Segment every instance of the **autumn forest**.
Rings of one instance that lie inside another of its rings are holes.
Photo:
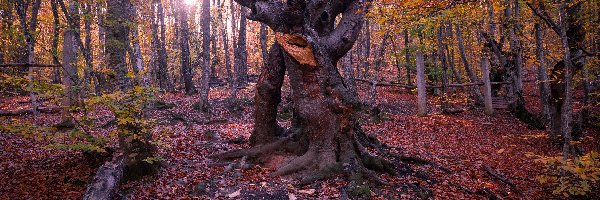
[[[239,0],[0,0],[0,199],[310,199],[600,199],[600,0]]]

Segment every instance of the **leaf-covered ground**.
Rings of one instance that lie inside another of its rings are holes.
[[[402,155],[433,161],[434,165],[411,163],[417,173],[403,177],[381,176],[391,184],[377,188],[364,188],[363,193],[370,193],[373,199],[407,199],[430,194],[436,199],[486,199],[478,191],[489,190],[497,196],[513,199],[544,199],[556,197],[552,195],[553,185],[541,185],[535,178],[544,173],[545,167],[525,154],[531,154],[551,156],[561,153],[559,145],[549,143],[546,131],[531,130],[502,109],[493,116],[486,116],[480,108],[467,108],[460,97],[453,98],[453,107],[468,110],[456,115],[439,115],[437,98],[430,98],[431,115],[424,117],[416,117],[416,95],[391,87],[378,88],[377,104],[383,112],[376,118],[363,114],[362,124],[365,131],[377,137],[385,144],[398,147],[395,151]],[[242,169],[236,166],[240,161],[232,163],[210,159],[207,155],[228,150],[247,147],[246,142],[253,128],[253,85],[240,92],[239,108],[225,100],[229,93],[224,87],[211,90],[212,113],[208,114],[196,111],[192,108],[198,97],[188,97],[181,94],[167,94],[159,98],[164,101],[176,104],[176,108],[150,111],[149,115],[158,123],[152,131],[164,144],[159,153],[165,164],[157,174],[123,184],[120,189],[122,197],[134,199],[317,199],[341,198],[349,192],[344,190],[347,183],[340,177],[301,187],[295,186],[295,177],[272,177],[268,174],[274,170],[265,165]],[[47,148],[48,144],[62,137],[60,133],[43,129],[59,122],[60,114],[44,114],[39,116],[8,117],[0,119],[3,126],[26,125],[27,130],[0,133],[0,199],[78,199],[84,192],[87,182],[93,177],[96,167],[78,151]],[[93,134],[108,134],[114,127],[99,128],[111,119],[109,111],[94,112],[92,116],[97,119],[97,127],[87,127],[87,131]],[[600,150],[599,130],[586,129],[582,145],[585,150]],[[28,98],[3,98],[0,109],[6,110],[27,107],[21,103]],[[517,187],[512,187],[487,173],[486,168],[492,169]],[[289,113],[279,115],[280,124],[289,126]],[[527,97],[528,105],[533,108],[537,107],[535,97]],[[369,91],[361,87],[361,96],[366,96],[363,91]],[[287,107],[285,99],[281,107]]]

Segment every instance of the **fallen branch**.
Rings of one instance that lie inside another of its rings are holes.
[[[510,186],[512,190],[519,194],[520,194],[520,191],[517,186],[505,177],[499,173],[495,170],[490,167],[490,166],[487,165],[483,167],[487,173],[493,177]]]
[[[84,195],[82,199],[85,200],[111,199],[118,190],[119,183],[124,174],[125,166],[125,158],[122,153],[118,153],[113,156],[112,160],[107,162],[100,167],[97,172],[93,179],[88,186]]]
[[[0,111],[0,116],[16,116],[32,114],[33,112],[33,108],[29,108],[27,109],[23,109],[11,111]],[[62,107],[54,106],[48,106],[46,107],[37,107],[37,111],[43,113],[56,113],[60,112],[61,108]]]

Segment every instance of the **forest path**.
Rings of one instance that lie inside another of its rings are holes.
[[[417,170],[427,172],[428,181],[411,177],[381,177],[392,184],[381,189],[370,188],[377,198],[409,198],[419,194],[405,183],[418,184],[430,189],[436,199],[482,199],[480,195],[470,194],[465,190],[476,191],[487,188],[499,196],[511,198],[549,199],[553,186],[539,184],[535,177],[543,173],[544,166],[527,157],[527,153],[550,156],[560,153],[559,147],[548,143],[545,131],[528,130],[526,125],[515,119],[505,111],[498,111],[495,116],[485,116],[481,108],[471,109],[456,115],[440,115],[438,99],[430,98],[430,116],[416,117],[416,96],[391,88],[379,88],[377,102],[383,113],[379,119],[364,118],[363,129],[381,140],[385,144],[398,147],[400,154],[430,160],[452,172],[447,173],[428,165],[413,165]],[[177,104],[176,108],[152,111],[151,116],[159,122],[152,132],[165,144],[159,154],[164,160],[165,165],[158,174],[136,181],[121,185],[122,196],[133,199],[162,199],[166,198],[185,199],[190,197],[217,199],[255,199],[259,197],[290,199],[338,198],[344,194],[343,189],[347,183],[341,177],[301,187],[294,186],[297,179],[293,177],[269,177],[272,170],[266,166],[256,166],[242,170],[228,163],[207,158],[211,154],[228,150],[244,148],[253,128],[253,85],[240,91],[241,107],[230,106],[223,99],[229,95],[227,89],[222,87],[213,89],[210,94],[212,109],[211,115],[194,111],[191,106],[199,99],[195,96],[188,97],[178,93],[164,95],[160,99]],[[78,199],[95,171],[79,152],[44,148],[50,143],[45,136],[8,133],[3,129],[0,138],[0,197],[11,199]],[[0,118],[1,124],[24,124],[28,122],[39,127],[49,127],[60,119],[59,114],[44,114],[40,120],[34,121],[31,116]],[[517,196],[511,187],[486,173],[486,165],[502,174],[515,184],[522,194]],[[596,138],[585,138],[585,149],[599,151],[600,140]],[[453,97],[452,106],[459,108],[469,108],[460,97]],[[278,119],[282,125],[289,126],[289,117],[282,113]],[[97,112],[95,117],[102,118],[109,115],[105,112]],[[360,96],[364,97],[369,88],[360,88]],[[97,134],[107,134],[111,128],[93,132]],[[285,97],[281,107],[288,103]],[[289,91],[284,90],[284,96],[289,95]]]

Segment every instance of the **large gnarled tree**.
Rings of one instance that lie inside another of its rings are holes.
[[[270,49],[268,61],[263,69],[258,82],[256,92],[255,129],[250,139],[252,148],[232,151],[214,156],[220,158],[229,158],[248,157],[260,162],[272,155],[274,151],[288,151],[299,155],[278,168],[274,175],[284,175],[298,172],[305,175],[301,183],[307,183],[339,174],[345,174],[352,178],[365,176],[377,179],[371,170],[383,171],[393,174],[397,173],[396,167],[386,160],[370,155],[366,149],[371,147],[385,153],[381,144],[361,131],[355,115],[361,104],[356,96],[352,95],[336,67],[338,62],[353,46],[363,25],[364,17],[370,3],[357,0],[328,1],[320,0],[313,1],[291,0],[285,2],[279,1],[235,0],[240,4],[251,9],[248,19],[263,22],[276,32],[276,41]],[[294,116],[291,129],[285,130],[278,125],[276,118],[278,105],[281,98],[281,90],[286,70],[291,84]],[[341,15],[340,21],[336,23],[337,15]]]

